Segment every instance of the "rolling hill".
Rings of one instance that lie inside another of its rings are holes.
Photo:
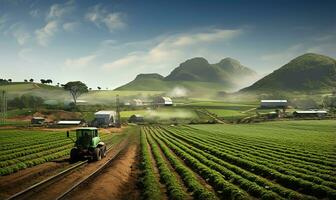
[[[166,77],[164,77],[158,74],[140,74],[132,81],[114,90],[171,90],[173,87],[182,86],[190,90],[231,90],[241,86],[242,82],[238,80],[256,78],[257,76],[256,72],[242,65],[238,61],[231,58],[226,58],[215,64],[210,64],[205,58],[197,57],[188,60],[182,63],[177,67]]]
[[[310,53],[307,53],[296,58],[290,61],[290,62],[261,79],[250,86],[241,90],[241,91],[245,92],[250,91],[272,91],[276,90],[287,91],[308,91],[325,90],[329,90],[336,87],[336,60],[330,57],[322,55]]]

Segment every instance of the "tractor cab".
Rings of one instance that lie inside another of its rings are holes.
[[[101,158],[106,156],[106,146],[104,142],[102,142],[99,136],[98,129],[94,127],[82,127],[84,128],[80,128],[76,129],[76,140],[73,140],[75,144],[70,153],[70,157],[71,161],[75,161],[79,159],[85,158],[89,158],[93,160],[100,160]],[[69,132],[67,132],[67,137],[70,137]]]
[[[81,128],[76,130],[76,141],[75,146],[77,146],[79,148],[95,148],[100,141],[100,137],[99,137],[97,128]]]

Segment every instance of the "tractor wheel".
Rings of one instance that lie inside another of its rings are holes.
[[[101,152],[100,148],[95,148],[94,151],[94,160],[97,161],[101,160],[102,156],[102,152]]]
[[[78,159],[78,149],[74,148],[72,150],[71,148],[70,157],[70,161],[72,162],[76,162]]]
[[[106,157],[107,153],[107,149],[105,144],[104,146],[101,147],[102,156],[103,158]]]

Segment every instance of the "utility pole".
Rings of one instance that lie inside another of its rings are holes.
[[[117,114],[116,119],[117,117],[116,122],[116,128],[121,128],[120,112],[119,103],[119,95],[116,95],[116,116]]]
[[[4,124],[5,124],[7,115],[7,97],[6,92],[4,89],[1,94],[1,98],[2,96],[1,101],[2,99],[1,104],[2,102],[1,109],[1,123]]]

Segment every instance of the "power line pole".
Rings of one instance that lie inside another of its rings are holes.
[[[119,95],[116,95],[116,116],[117,114],[116,119],[117,117],[116,122],[116,127],[119,128],[121,127],[120,113],[119,102]]]
[[[1,104],[2,102],[1,109],[1,120],[2,124],[5,124],[7,116],[7,97],[6,92],[4,89],[2,92],[1,98],[2,96],[1,100],[2,100]]]

